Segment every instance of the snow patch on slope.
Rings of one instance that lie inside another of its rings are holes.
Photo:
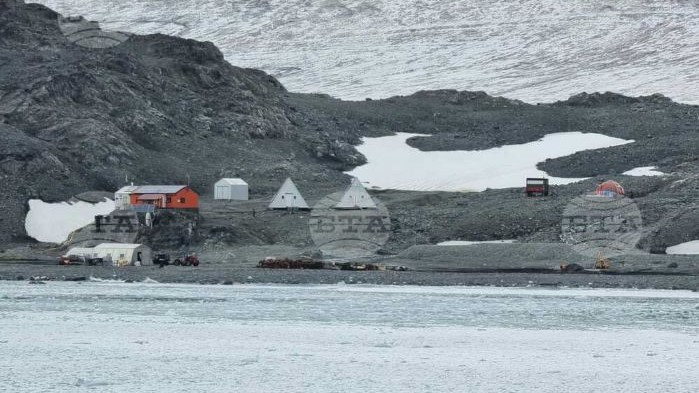
[[[699,240],[696,240],[683,243],[667,248],[666,251],[667,254],[675,254],[694,255],[699,254]]]
[[[391,136],[372,138],[362,138],[363,143],[356,148],[367,158],[368,163],[346,173],[361,179],[373,188],[426,191],[482,191],[488,188],[506,188],[523,186],[527,177],[549,177],[550,184],[570,184],[586,178],[564,178],[550,177],[543,171],[537,169],[536,165],[550,158],[557,158],[573,154],[579,151],[617,146],[634,142],[600,134],[576,132],[547,134],[540,140],[523,144],[510,145],[479,151],[433,151],[425,152],[408,145],[405,141],[414,136],[426,136],[419,134],[401,133]]]
[[[649,166],[645,167],[638,167],[630,170],[623,173],[624,175],[633,176],[660,176],[665,175],[665,173],[655,170],[657,168],[654,166]]]
[[[96,215],[106,215],[110,213],[115,209],[115,205],[114,201],[106,199],[102,202],[94,204],[82,201],[72,202],[48,203],[37,199],[29,200],[29,211],[25,219],[25,228],[28,235],[33,238],[41,242],[60,243],[64,242],[72,232],[93,222]]]

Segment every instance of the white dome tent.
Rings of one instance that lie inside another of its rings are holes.
[[[350,209],[354,210],[365,209],[376,209],[378,208],[375,202],[368,193],[357,177],[353,177],[350,185],[345,192],[340,201],[335,207],[337,209]]]
[[[290,178],[287,178],[282,185],[273,199],[269,206],[269,209],[310,209],[310,208],[294,183]]]

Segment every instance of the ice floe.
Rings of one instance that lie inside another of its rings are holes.
[[[56,282],[42,287],[13,281],[2,283],[0,337],[0,362],[5,386],[22,388],[7,391],[50,392],[252,392],[393,392],[571,392],[692,392],[697,386],[696,361],[699,315],[695,309],[699,294],[687,291],[587,289],[543,289],[476,287],[261,285],[252,284],[233,288],[218,286],[116,284]]]

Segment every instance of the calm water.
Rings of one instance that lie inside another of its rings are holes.
[[[581,289],[558,290],[454,287],[326,286],[280,286],[264,285],[210,286],[112,283],[106,282],[29,284],[0,282],[0,371],[0,391],[146,391],[150,392],[199,391],[385,392],[444,391],[581,392],[585,391],[694,392],[699,383],[699,294],[691,292]]]

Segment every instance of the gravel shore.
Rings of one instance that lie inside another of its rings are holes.
[[[279,270],[252,268],[236,268],[220,266],[201,266],[196,268],[168,266],[163,268],[155,266],[118,268],[108,267],[66,266],[19,263],[13,264],[3,263],[0,267],[0,280],[31,280],[35,278],[41,281],[57,280],[80,281],[95,279],[108,279],[138,282],[148,280],[165,283],[222,284],[265,283],[290,284],[337,284],[416,285],[443,286],[453,285],[474,286],[560,287],[629,288],[681,289],[699,291],[699,275],[660,275],[581,273],[581,274],[509,272],[458,273],[409,271],[352,271],[330,270]]]

